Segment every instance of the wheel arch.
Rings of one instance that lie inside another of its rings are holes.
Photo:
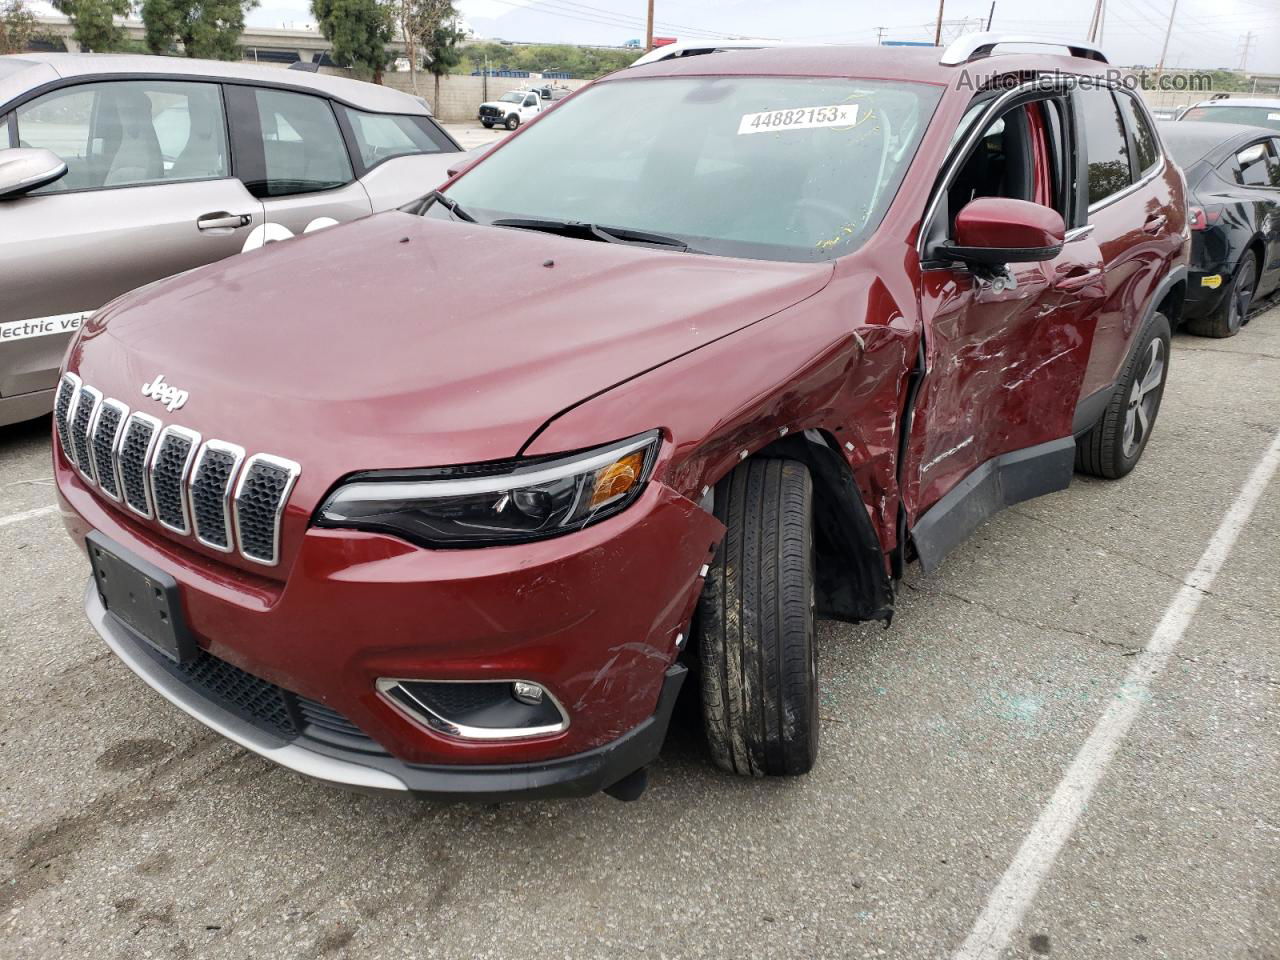
[[[834,435],[823,429],[811,429],[776,439],[755,452],[749,459],[784,458],[800,461],[808,467],[813,482],[816,565],[815,583],[819,615],[848,622],[891,621],[894,609],[894,588],[886,566],[885,557],[858,485]]]

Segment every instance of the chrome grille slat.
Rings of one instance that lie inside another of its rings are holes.
[[[193,526],[197,540],[204,545],[223,552],[230,552],[234,549],[230,504],[232,485],[246,454],[242,447],[216,440],[209,440],[201,447],[191,471],[189,494]]]
[[[190,515],[187,502],[186,489],[192,462],[200,444],[200,435],[183,427],[169,425],[162,429],[148,465],[148,477],[155,516],[162,526],[174,532],[185,535],[191,532]]]
[[[55,394],[54,417],[58,446],[86,483],[139,516],[156,521],[167,530],[183,536],[192,536],[204,547],[226,553],[238,552],[245,560],[272,567],[280,561],[280,537],[283,515],[302,468],[295,462],[265,453],[247,457],[243,447],[213,438],[204,442],[198,432],[157,418],[104,395],[74,373],[63,373]]]
[[[70,430],[71,448],[74,453],[74,461],[82,477],[92,485],[95,481],[89,438],[89,428],[102,397],[100,392],[88,385],[81,385],[70,420]]]
[[[69,431],[71,414],[74,407],[75,396],[81,385],[81,379],[73,373],[64,373],[60,380],[55,399],[54,410],[54,419],[60,445],[67,460],[72,460],[72,454]]]
[[[125,503],[132,511],[143,517],[151,518],[153,514],[151,492],[147,476],[148,465],[161,428],[160,421],[147,414],[135,412],[128,419],[118,447],[116,460]]]
[[[275,565],[279,559],[279,537],[282,514],[300,470],[299,464],[266,454],[256,454],[248,459],[237,483],[233,513],[236,536],[242,556],[253,562],[265,565]]]
[[[116,460],[118,446],[130,409],[124,404],[112,398],[102,400],[96,417],[90,427],[91,447],[95,473],[99,487],[106,496],[118,502],[122,499],[120,480]]]

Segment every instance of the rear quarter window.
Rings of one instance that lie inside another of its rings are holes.
[[[1158,165],[1160,157],[1159,142],[1141,107],[1133,95],[1125,93],[1117,96],[1127,115],[1133,136],[1139,174],[1144,175],[1152,171]]]
[[[364,167],[370,168],[385,160],[402,156],[425,155],[458,151],[448,137],[427,117],[367,113],[344,106]]]

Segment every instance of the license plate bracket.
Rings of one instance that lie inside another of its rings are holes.
[[[107,612],[168,658],[178,663],[188,662],[198,654],[198,646],[186,623],[177,582],[168,574],[94,531],[87,535],[86,542],[96,587]]]

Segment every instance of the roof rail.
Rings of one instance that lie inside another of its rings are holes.
[[[758,40],[729,39],[719,40],[678,42],[657,47],[643,54],[629,66],[635,67],[668,59],[742,49],[761,49],[785,45],[781,42],[774,40]]]
[[[1072,56],[1108,63],[1108,59],[1097,45],[1086,41],[1068,41],[1033,35],[1022,35],[991,32],[963,34],[946,48],[938,62],[943,65],[959,65],[993,55],[994,47],[1004,44],[1030,44],[1044,46],[1066,47]]]

